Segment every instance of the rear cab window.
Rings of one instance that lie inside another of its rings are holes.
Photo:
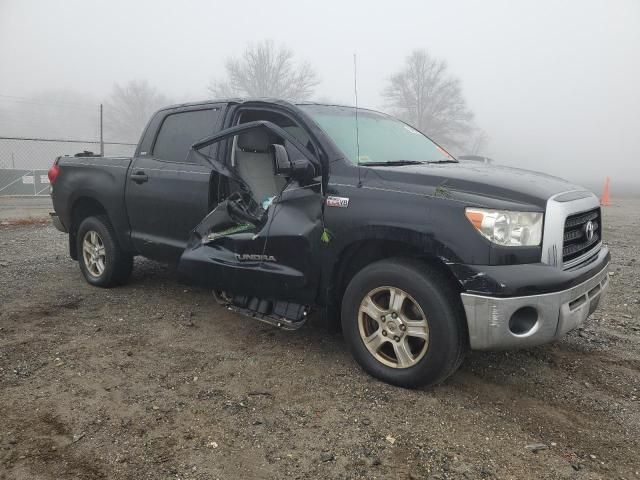
[[[213,134],[216,130],[221,110],[217,108],[195,110],[183,111],[167,115],[162,123],[154,145],[152,155],[157,160],[180,163],[196,163],[196,158],[188,155],[192,144]]]

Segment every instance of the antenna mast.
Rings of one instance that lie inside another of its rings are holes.
[[[353,56],[354,66],[354,85],[355,107],[355,112],[356,134],[357,160],[358,174],[358,187],[361,187],[360,166],[360,156],[359,133],[358,110],[358,104],[357,81],[357,58],[355,52]]]

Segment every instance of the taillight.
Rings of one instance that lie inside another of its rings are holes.
[[[58,159],[57,157],[52,166],[48,171],[48,177],[50,184],[54,184],[60,171],[60,167],[58,164]]]

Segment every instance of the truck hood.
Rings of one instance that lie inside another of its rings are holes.
[[[551,196],[562,192],[585,189],[560,178],[528,170],[492,165],[470,165],[466,163],[437,163],[416,165],[372,167],[365,168],[367,172],[363,177],[364,181],[375,183],[379,180],[385,188],[460,200],[465,202],[474,201],[492,208],[512,208],[521,205],[535,206],[544,209],[547,201]]]

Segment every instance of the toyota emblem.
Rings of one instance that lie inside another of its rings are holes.
[[[592,221],[588,221],[585,225],[584,230],[587,240],[590,241],[593,239],[594,235],[595,227],[593,222]]]

